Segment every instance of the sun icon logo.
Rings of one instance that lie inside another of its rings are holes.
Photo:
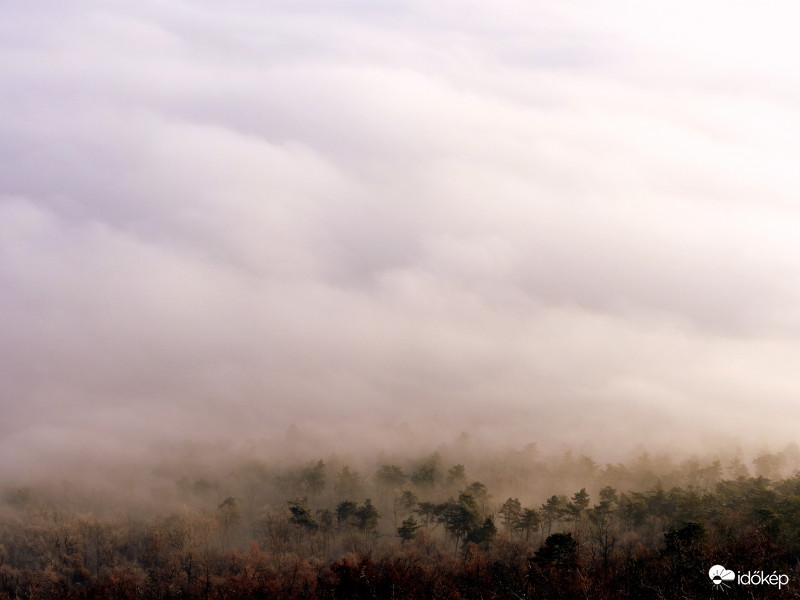
[[[726,583],[735,579],[734,571],[725,569],[722,565],[713,565],[709,571],[709,576],[713,584],[715,589],[726,588],[731,587]]]

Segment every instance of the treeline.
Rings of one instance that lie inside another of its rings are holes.
[[[126,503],[123,497],[93,497],[91,488],[70,482],[4,489],[0,517],[0,599],[167,599],[502,598],[660,599],[665,598],[800,598],[800,473],[781,473],[792,467],[792,451],[759,456],[747,465],[740,459],[673,462],[644,454],[629,464],[600,466],[587,456],[542,457],[530,447],[502,461],[492,459],[469,467],[434,454],[417,460],[378,461],[367,473],[334,456],[289,468],[251,461],[229,470],[186,473],[152,487],[153,504]],[[785,574],[788,584],[724,582],[716,588],[707,571],[717,563],[737,573]],[[544,494],[542,480],[553,488]]]

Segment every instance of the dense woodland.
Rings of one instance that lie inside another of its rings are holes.
[[[381,456],[371,462],[332,456],[292,466],[250,459],[224,468],[163,466],[146,483],[133,478],[113,495],[98,485],[63,478],[55,482],[5,486],[0,509],[0,599],[361,599],[431,599],[554,598],[565,599],[800,598],[800,475],[796,448],[745,460],[736,456],[678,461],[644,454],[626,464],[599,464],[585,455],[543,456],[533,446],[458,462],[445,452],[414,458]],[[731,584],[728,588],[714,588],[707,570],[716,563],[738,572],[759,571],[789,575],[787,586]]]

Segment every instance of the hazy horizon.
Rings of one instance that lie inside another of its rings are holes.
[[[377,450],[450,444],[462,431],[496,448],[574,448],[610,458],[640,447],[688,453],[735,447],[776,450],[793,441],[800,426],[800,208],[799,75],[790,60],[800,52],[794,4],[740,2],[580,2],[408,3],[380,6],[357,2],[106,3],[76,1],[6,4],[0,33],[0,358],[0,472],[42,469],[81,455],[128,462],[186,444],[279,444],[291,427],[330,452],[360,444]]]

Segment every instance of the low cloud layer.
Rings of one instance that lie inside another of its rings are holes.
[[[789,441],[800,423],[799,225],[800,79],[789,59],[800,51],[793,29],[797,8],[739,3],[618,3],[502,2],[484,6],[413,3],[383,8],[355,2],[114,3],[77,2],[12,4],[2,9],[0,121],[0,449],[9,462],[92,444],[130,453],[129,442],[253,439],[280,435],[292,424],[310,431],[347,431],[352,439],[401,442],[405,426],[433,440],[468,431],[508,444],[536,441],[604,449],[641,443],[688,446]]]

